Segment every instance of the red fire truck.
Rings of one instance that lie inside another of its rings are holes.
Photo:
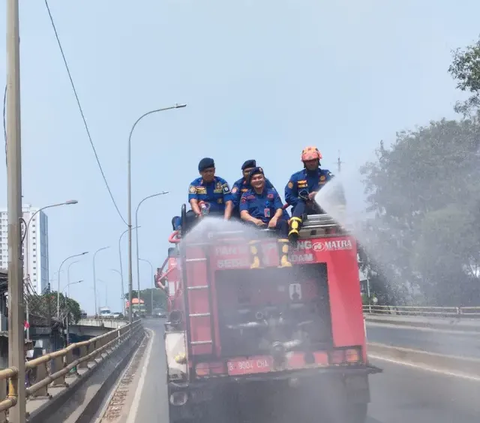
[[[174,244],[157,277],[158,285],[168,290],[169,310],[165,334],[170,423],[189,422],[232,422],[245,420],[244,413],[265,414],[259,421],[266,422],[273,418],[271,412],[292,413],[292,418],[305,422],[331,421],[335,423],[364,423],[370,398],[368,375],[382,371],[368,363],[357,259],[356,240],[327,215],[310,215],[304,222],[297,246],[288,253],[292,267],[281,267],[277,240],[265,231],[247,228],[240,224],[232,224],[232,230],[223,230],[224,225],[209,226],[206,230],[193,230],[185,235],[186,207],[182,208],[182,233],[174,232],[169,239]],[[261,268],[251,268],[252,260],[250,246],[253,230],[261,252]]]

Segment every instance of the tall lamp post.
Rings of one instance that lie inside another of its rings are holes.
[[[154,276],[153,266],[151,262],[145,259],[139,258],[139,260],[147,263],[150,265],[151,273],[152,281]],[[151,296],[151,314],[153,317],[153,299],[154,283],[152,283]]]
[[[70,284],[70,267],[74,264],[78,263],[79,261],[77,260],[73,262],[69,264],[69,265],[67,269],[67,288]],[[68,292],[68,296],[70,296],[69,291]]]
[[[122,258],[121,243],[123,236],[130,230],[128,229],[127,229],[120,235],[118,243],[119,256],[120,272],[122,288],[122,296],[124,296],[126,291],[125,292],[124,280],[123,267]],[[123,309],[125,315],[125,301],[123,301]],[[131,229],[138,229],[138,227],[135,227]],[[125,298],[122,299],[125,300]]]
[[[110,270],[119,274],[121,278],[121,282],[120,286],[121,292],[120,298],[121,302],[121,308],[123,315],[125,311],[124,308],[124,303],[125,305],[124,298],[125,293],[123,290],[123,280],[121,272],[119,270],[111,268],[113,269]]]
[[[72,258],[79,257],[88,254],[88,251],[82,253],[69,256],[61,263],[58,271],[58,275],[57,294],[57,320],[59,320],[60,314],[60,289],[61,291],[60,282],[60,276],[62,267],[65,262]]]
[[[169,194],[168,193],[168,191],[163,191],[158,193],[150,195],[142,199],[137,206],[135,214],[135,225],[137,229],[136,230],[136,258],[137,280],[138,298],[140,302],[140,285],[139,256],[139,247],[138,214],[140,207],[146,200],[163,195]]]
[[[107,283],[103,280],[101,279],[97,279],[97,281],[103,283],[105,287],[105,305],[103,305],[108,307],[108,287]]]
[[[66,317],[66,343],[67,347],[69,344],[69,323],[70,311],[68,311]],[[68,282],[64,289],[65,290],[69,292],[69,286],[75,284],[82,283],[83,281],[84,280],[80,280],[78,281],[72,282]],[[68,300],[70,297],[68,293],[66,296],[65,294],[65,306],[67,309],[68,305]]]
[[[94,255],[93,256],[93,272],[94,292],[94,298],[95,310],[95,314],[96,316],[98,312],[97,305],[97,299],[96,280],[96,269],[95,262],[96,256],[99,252],[111,248],[108,246],[104,246],[106,247],[102,247],[95,251]]]
[[[35,216],[42,211],[46,209],[68,205],[73,205],[78,204],[78,200],[70,200],[60,203],[51,204],[40,208],[33,213],[25,224],[23,239],[25,240],[25,258],[26,264],[25,269],[26,267],[27,279],[29,276],[30,265],[29,254],[29,227]]]
[[[69,286],[71,285],[78,284],[84,282],[83,278],[82,280],[80,280],[72,282],[68,282],[65,286],[63,290],[66,294],[67,292],[67,297],[70,298],[70,295],[68,294],[69,290]]]
[[[187,104],[176,104],[173,106],[152,110],[140,116],[133,125],[130,132],[128,142],[128,182],[127,186],[128,196],[128,255],[129,261],[128,266],[129,288],[129,323],[132,324],[132,291],[133,287],[132,254],[132,217],[131,174],[131,145],[132,135],[138,123],[144,118],[152,114],[179,108],[185,108]]]
[[[79,202],[76,200],[67,200],[67,201],[60,203],[51,204],[40,208],[33,213],[29,218],[28,222],[25,222],[24,233],[22,238],[22,242],[24,242],[25,254],[25,261],[24,265],[26,273],[24,276],[24,280],[28,280],[30,283],[30,261],[29,254],[30,250],[29,239],[29,227],[35,216],[40,212],[46,209],[51,208],[58,207],[66,205],[73,205]],[[25,298],[26,314],[26,319],[29,323],[29,300]],[[29,339],[30,331],[29,327],[26,334],[28,340]],[[38,294],[38,284],[35,289]]]

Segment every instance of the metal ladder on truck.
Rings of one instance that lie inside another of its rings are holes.
[[[184,281],[186,300],[186,306],[188,330],[187,329],[189,347],[190,351],[193,356],[209,356],[213,354],[215,345],[214,340],[215,335],[212,302],[212,293],[210,287],[210,269],[206,245],[197,245],[193,246],[188,246],[184,260]]]

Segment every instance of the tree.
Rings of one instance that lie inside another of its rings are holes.
[[[403,300],[411,303],[416,288],[420,289],[426,303],[464,305],[468,303],[480,285],[478,273],[474,271],[480,264],[480,235],[476,229],[479,220],[480,190],[480,162],[478,153],[480,145],[480,127],[475,121],[466,119],[459,122],[442,120],[416,130],[398,133],[396,141],[388,150],[382,143],[377,151],[377,160],[366,164],[362,170],[366,186],[368,209],[372,216],[363,226],[360,237],[369,259],[363,261],[369,272],[381,276],[385,285],[385,294],[398,302]]]
[[[472,110],[478,109],[480,105],[480,40],[464,49],[458,49],[453,52],[453,61],[449,68],[449,71],[453,78],[457,80],[457,88],[472,95],[464,102],[457,102],[455,109],[458,112],[466,115]]]
[[[50,322],[54,322],[57,317],[57,293],[54,291],[39,295],[30,295],[26,296],[26,299],[29,303],[29,312],[32,325],[47,326]],[[70,323],[76,323],[81,317],[81,312],[79,303],[71,298],[67,298],[60,292],[60,315],[62,320],[69,312],[70,318]]]
[[[81,311],[80,304],[75,300],[71,298],[67,298],[66,301],[67,299],[66,309],[70,314],[69,318],[71,323],[77,323],[81,318]]]

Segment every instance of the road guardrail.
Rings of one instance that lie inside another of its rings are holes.
[[[379,305],[363,305],[363,311],[365,314],[386,315],[392,316],[393,315],[436,317],[455,317],[476,318],[480,318],[480,307],[448,307],[426,306],[401,306]]]
[[[10,368],[0,370],[0,385],[0,422],[7,421],[8,409],[16,405],[18,394],[18,384],[30,381],[32,377],[34,383],[26,388],[26,399],[38,397],[52,397],[48,392],[48,387],[68,387],[66,380],[67,375],[80,376],[77,369],[88,369],[88,362],[93,361],[108,349],[115,349],[133,336],[142,326],[142,321],[138,320],[130,324],[126,325],[89,340],[71,344],[67,347],[26,362],[26,381],[18,381],[18,369]]]
[[[435,353],[426,351],[407,348],[376,343],[367,343],[368,353],[370,358],[388,359],[416,365],[437,370],[460,373],[469,376],[480,377],[480,359],[469,357],[457,356]]]

